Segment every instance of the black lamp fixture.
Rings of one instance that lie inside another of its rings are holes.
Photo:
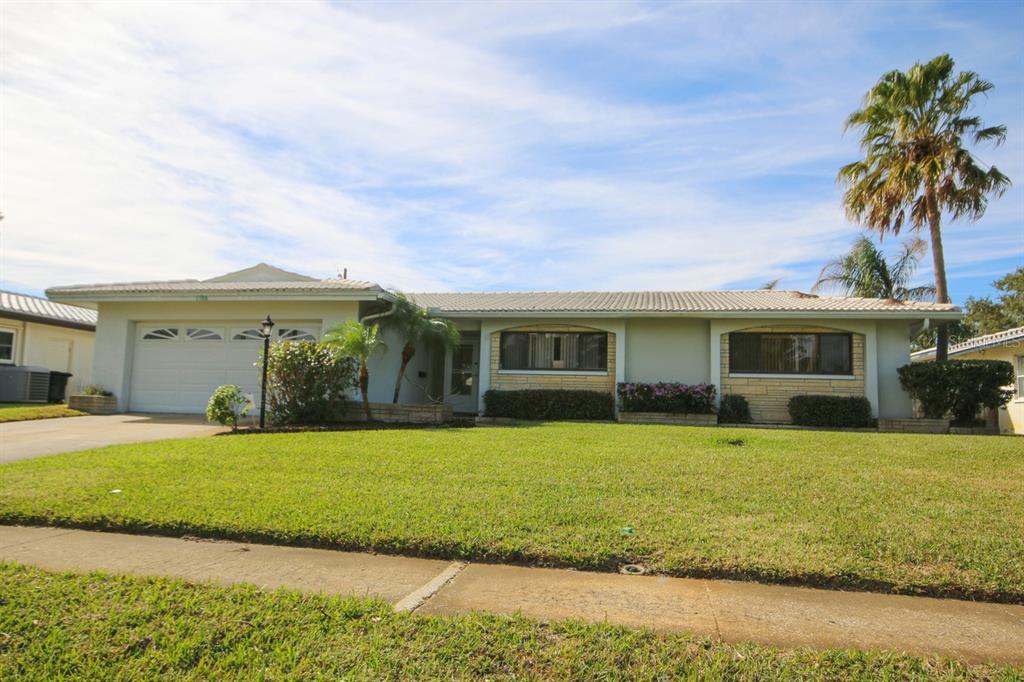
[[[269,315],[260,323],[261,327],[261,331],[264,341],[262,368],[261,401],[260,414],[260,429],[265,429],[266,395],[267,386],[268,366],[269,346],[273,328],[275,324]]]

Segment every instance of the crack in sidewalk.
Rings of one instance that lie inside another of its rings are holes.
[[[717,639],[722,641],[722,637],[717,615],[711,595],[710,587],[706,581],[703,581],[703,585],[708,603],[708,607],[714,623]]]
[[[424,585],[405,596],[394,605],[394,612],[400,612],[411,613],[420,607],[447,585],[468,566],[468,562],[453,562],[444,570]]]

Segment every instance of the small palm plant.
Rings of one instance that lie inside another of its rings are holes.
[[[900,255],[893,263],[887,262],[884,255],[868,237],[862,236],[856,240],[848,253],[825,264],[813,288],[814,292],[829,287],[841,289],[846,295],[870,298],[882,298],[900,301],[932,299],[936,288],[929,286],[909,287],[909,283],[928,245],[921,239],[911,239],[904,242]]]
[[[392,311],[380,320],[387,329],[397,332],[403,343],[401,362],[396,379],[393,396],[393,403],[398,404],[401,387],[408,365],[416,353],[416,345],[422,341],[432,341],[440,344],[443,349],[448,350],[458,345],[460,340],[460,332],[453,322],[418,306],[405,295],[400,293],[395,298]]]
[[[372,420],[368,394],[369,382],[368,360],[378,349],[386,350],[386,346],[381,337],[378,323],[367,327],[354,319],[335,327],[325,334],[321,343],[338,349],[345,354],[356,358],[359,362],[359,372],[358,379],[363,406],[367,421]]]

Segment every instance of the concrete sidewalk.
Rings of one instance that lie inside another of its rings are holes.
[[[284,587],[332,594],[378,596],[396,604],[396,609],[427,614],[454,614],[475,611],[523,615],[540,619],[574,619],[689,632],[732,642],[753,642],[784,647],[819,647],[881,649],[952,657],[971,662],[1024,664],[1024,606],[765,585],[754,583],[637,576],[418,559],[325,550],[130,535],[49,528],[0,526],[0,559],[52,570],[88,571],[167,576],[226,584],[245,582],[268,588]]]

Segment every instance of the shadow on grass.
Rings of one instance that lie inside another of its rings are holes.
[[[283,535],[264,531],[236,531],[190,524],[149,524],[111,521],[106,519],[87,521],[31,515],[0,514],[0,525],[44,526],[178,538],[213,540],[310,548],[434,559],[459,560],[493,564],[509,564],[528,567],[558,568],[617,573],[624,565],[643,564],[646,556],[614,554],[601,561],[568,561],[555,557],[519,552],[478,552],[449,543],[442,544],[397,542],[389,543],[363,543],[324,538],[316,535],[298,534]],[[650,573],[646,574],[696,579],[731,580],[848,591],[855,591],[1024,605],[1024,591],[983,590],[953,586],[939,586],[923,584],[900,584],[868,578],[849,573],[829,574],[810,572],[789,574],[753,569],[691,567],[665,573]]]

